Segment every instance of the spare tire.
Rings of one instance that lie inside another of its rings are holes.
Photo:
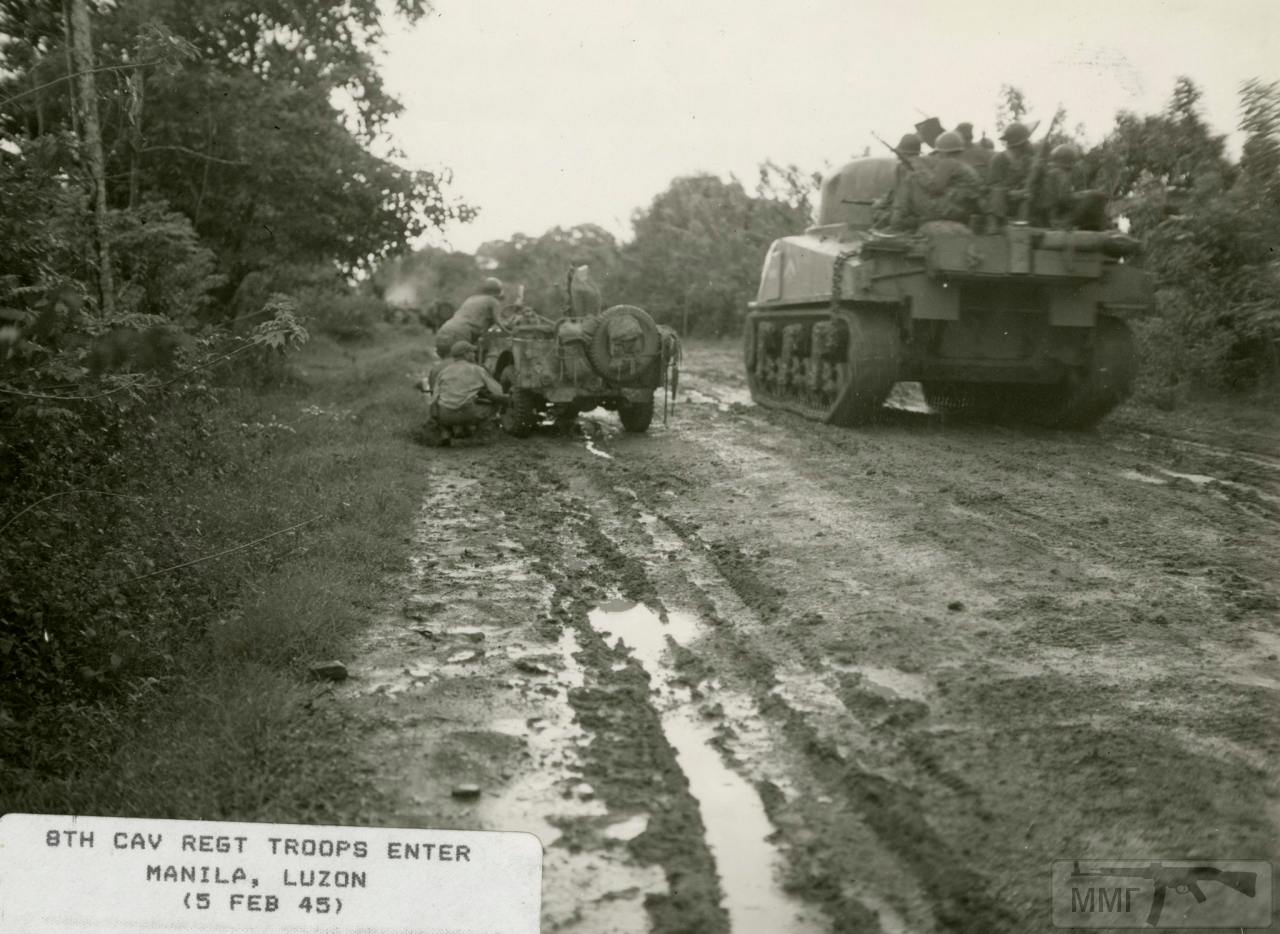
[[[641,307],[628,305],[616,305],[606,310],[595,320],[592,334],[586,349],[588,358],[593,368],[604,378],[619,385],[632,386],[656,386],[660,380],[661,336],[652,318]]]

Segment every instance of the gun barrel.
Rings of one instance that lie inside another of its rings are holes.
[[[898,149],[877,134],[873,133],[871,135],[892,152],[905,167],[910,170],[914,168],[904,154]]]

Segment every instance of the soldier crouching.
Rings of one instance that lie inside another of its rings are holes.
[[[453,438],[470,436],[483,424],[495,415],[498,407],[506,403],[508,399],[501,387],[486,370],[475,362],[475,347],[469,341],[457,341],[451,347],[450,360],[432,374],[430,407],[431,417],[439,432],[441,446],[448,446]]]

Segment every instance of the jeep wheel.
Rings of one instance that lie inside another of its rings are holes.
[[[572,432],[576,425],[578,412],[578,408],[572,403],[564,403],[560,404],[553,404],[550,408],[550,414],[554,421],[556,430],[562,433]]]
[[[624,428],[627,432],[638,433],[643,433],[649,428],[654,414],[654,401],[651,397],[645,401],[633,402],[620,402],[617,411]]]
[[[539,421],[541,402],[538,395],[527,389],[516,388],[511,392],[510,401],[501,418],[502,428],[509,434],[519,439],[531,435]]]

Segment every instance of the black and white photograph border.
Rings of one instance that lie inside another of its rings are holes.
[[[481,931],[487,923],[569,934],[993,934],[1064,928],[1260,929],[1275,920],[1273,869],[1280,857],[1280,6],[1269,0],[1080,0],[1053,10],[1005,0],[593,4],[584,0],[281,0],[15,0],[0,5],[0,820],[0,934],[138,930]],[[41,909],[31,877],[55,880]]]

